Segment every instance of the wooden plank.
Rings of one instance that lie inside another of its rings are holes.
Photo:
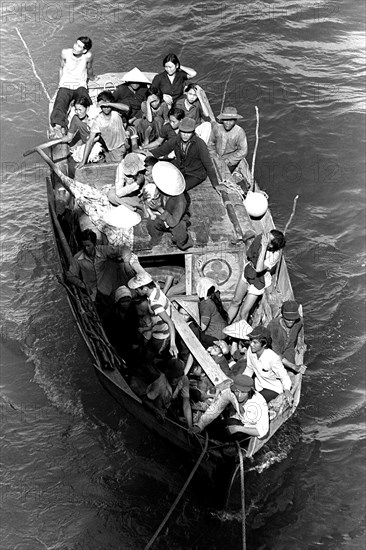
[[[185,257],[185,264],[186,284],[186,294],[191,296],[192,292],[192,286],[193,266],[193,258],[192,254],[186,254]]]
[[[208,377],[215,386],[229,379],[228,378],[204,348],[182,317],[179,312],[172,308],[172,319],[176,329],[190,351],[202,368]]]

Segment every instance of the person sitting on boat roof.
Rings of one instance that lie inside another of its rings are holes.
[[[113,102],[113,95],[108,91],[103,91],[97,97],[97,101],[101,111],[92,123],[90,130],[90,134],[85,146],[84,156],[78,167],[81,168],[88,162],[89,156],[95,140],[96,136],[100,137],[105,147],[105,158],[106,162],[120,162],[125,155],[128,145],[128,141],[121,117],[113,108],[116,108],[117,104]],[[125,104],[118,104],[118,109],[127,112],[130,108]]]
[[[75,254],[74,259],[67,273],[67,280],[71,283],[87,291],[96,305],[98,312],[103,320],[113,306],[114,300],[114,293],[118,285],[118,271],[116,261],[122,258],[127,279],[132,275],[130,263],[131,251],[127,246],[97,245],[95,233],[90,230],[86,230],[81,233],[82,250]]]
[[[82,97],[75,101],[74,110],[75,108],[75,114],[71,120],[67,135],[62,140],[62,142],[72,144],[71,154],[75,162],[81,162],[85,151],[85,146],[90,134],[91,120],[88,112],[90,104],[89,99]],[[96,136],[95,142],[89,155],[88,162],[99,162],[103,155],[103,149]]]
[[[244,118],[237,113],[236,107],[227,107],[216,117],[222,124],[213,123],[211,134],[208,144],[208,148],[211,156],[220,160],[224,161],[231,173],[233,172],[238,165],[247,156],[247,139],[244,130],[236,123],[238,119]]]
[[[227,406],[232,406],[234,410],[230,417],[225,423],[225,429],[228,434],[235,438],[240,438],[244,434],[261,438],[265,437],[269,429],[269,420],[268,407],[266,402],[262,395],[253,389],[254,384],[252,379],[245,375],[238,375],[233,380],[231,386],[217,392],[213,401],[207,409],[194,424],[191,433],[198,433],[203,430],[219,416],[225,410]]]
[[[222,332],[228,323],[228,317],[221,300],[219,291],[216,291],[216,283],[211,279],[207,277],[203,277],[198,280],[196,287],[196,291],[199,299],[198,305],[200,318],[200,326],[202,331],[201,340],[202,343],[205,347],[212,346],[216,340],[224,339],[225,337],[224,333]]]
[[[142,208],[141,203],[140,193],[144,183],[144,173],[145,171],[144,156],[134,152],[132,153],[128,153],[119,164],[116,171],[115,182],[115,187],[108,192],[108,198],[111,203],[116,206],[123,204],[124,205],[132,210],[140,209]]]
[[[141,109],[142,117],[134,121],[134,125],[137,130],[141,145],[147,145],[159,137],[161,128],[168,120],[169,107],[163,100],[163,93],[157,88],[151,87],[148,91],[148,96],[146,100],[142,102]]]
[[[207,146],[203,140],[195,135],[195,123],[193,119],[185,118],[179,124],[179,135],[174,145],[169,144],[169,150],[165,150],[165,154],[174,151],[175,155],[174,163],[184,176],[186,183],[186,190],[189,191],[204,181],[208,176],[214,189],[218,190],[219,184],[215,170],[208,152]],[[151,152],[155,157],[160,156],[156,149]]]
[[[96,80],[93,70],[93,56],[91,50],[92,46],[92,42],[90,38],[86,36],[82,36],[77,39],[72,48],[62,49],[61,54],[60,79],[57,93],[50,118],[51,125],[54,129],[54,137],[59,137],[67,132],[67,119],[69,107],[72,100],[79,100],[82,96],[87,100],[89,105],[93,104],[87,90],[87,84],[88,80]]]
[[[304,373],[307,366],[295,364],[295,350],[297,346],[299,333],[303,326],[303,321],[299,313],[299,306],[295,300],[291,300],[283,302],[281,309],[281,316],[271,320],[267,327],[270,332],[272,340],[272,349],[281,359],[284,366],[296,372]]]
[[[280,251],[284,248],[286,241],[284,234],[278,230],[274,229],[269,232],[257,235],[247,251],[247,260],[245,264],[244,270],[238,281],[234,296],[228,310],[229,322],[231,323],[235,319],[245,295],[244,302],[240,312],[240,318],[247,320],[252,309],[260,296],[264,294],[266,288],[271,285],[272,277],[280,258]]]
[[[129,105],[128,118],[128,123],[133,124],[137,118],[141,118],[142,114],[141,109],[141,105],[146,99],[148,92],[147,85],[150,85],[150,81],[145,74],[136,67],[125,74],[123,78],[125,82],[117,86],[113,94],[115,104],[121,103]]]
[[[144,151],[150,151],[158,158],[166,155],[172,150],[179,134],[179,123],[185,117],[184,110],[174,107],[173,107],[169,110],[168,117],[168,122],[163,125],[160,130],[159,137],[147,145],[144,145],[140,148]]]
[[[195,120],[195,133],[204,140],[207,145],[211,132],[211,127],[209,113],[205,104],[201,99],[202,90],[196,83],[189,83],[184,90],[184,98],[179,99],[175,104],[175,106],[183,110],[186,118],[191,118]]]
[[[162,199],[162,205],[158,209],[158,214],[155,219],[148,219],[146,226],[151,237],[150,244],[151,248],[159,244],[165,232],[171,233],[173,243],[181,250],[186,250],[193,246],[193,241],[187,230],[187,220],[186,222],[187,201],[184,193],[185,189],[185,181],[183,176],[175,166],[167,162],[160,161],[153,166],[152,175],[155,183],[161,193]]]
[[[189,385],[189,381],[186,375],[184,375],[184,363],[180,359],[174,358],[168,361],[165,369],[158,378],[147,387],[146,397],[143,401],[144,406],[153,411],[159,418],[164,419],[167,412],[173,403],[178,397],[182,398],[183,413],[188,427],[192,429],[192,412],[190,402]]]
[[[173,53],[169,53],[163,60],[164,71],[156,75],[153,79],[152,86],[157,87],[164,95],[164,101],[170,106],[180,98],[183,96],[184,87],[186,80],[196,77],[196,71],[191,68],[181,65],[177,56]]]
[[[156,318],[156,322],[153,328],[153,333],[148,346],[156,353],[160,355],[165,352],[168,348],[171,355],[177,357],[178,351],[176,344],[176,338],[175,327],[171,318],[171,311],[172,305],[170,301],[155,283],[150,275],[145,271],[138,274],[127,282],[130,289],[136,289],[138,296],[146,296],[151,312]]]
[[[255,389],[260,392],[267,402],[267,403],[275,398],[282,393],[291,405],[293,399],[291,391],[292,382],[278,355],[270,348],[272,340],[268,329],[262,325],[258,325],[248,334],[250,343],[247,355],[247,366],[243,374],[251,377],[255,374]]]

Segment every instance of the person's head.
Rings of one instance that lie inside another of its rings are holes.
[[[237,109],[234,107],[225,107],[220,115],[217,116],[218,120],[223,123],[222,124],[224,128],[227,132],[231,130],[235,125],[238,119],[242,119],[243,117],[242,116],[238,114]]]
[[[112,110],[111,107],[103,106],[103,103],[113,103],[114,101],[114,97],[112,93],[112,92],[106,90],[98,94],[97,98],[97,102],[101,109],[103,114],[107,115],[111,115],[110,114]]]
[[[149,157],[145,157],[144,161],[145,171],[146,176],[148,176],[148,177],[152,176],[152,170],[154,166],[158,161],[158,159],[153,156],[147,156]]]
[[[184,362],[177,358],[172,358],[167,362],[165,370],[165,374],[169,381],[172,386],[174,386],[178,383],[180,378],[184,375]]]
[[[198,97],[197,92],[197,85],[194,83],[189,83],[185,88],[184,92],[185,94],[186,100],[187,98],[188,103],[192,104],[196,101]]]
[[[180,62],[177,56],[173,53],[169,53],[163,60],[163,65],[166,72],[169,76],[173,76],[180,67]]]
[[[150,104],[153,109],[157,109],[159,107],[163,100],[163,94],[160,89],[157,88],[152,86],[149,90],[149,95],[151,103]]]
[[[136,179],[140,172],[143,172],[145,169],[144,159],[143,155],[136,153],[132,152],[127,154],[122,161],[122,164],[121,164],[125,177],[131,179]]]
[[[130,289],[125,286],[119,286],[115,292],[115,303],[117,307],[120,311],[125,312],[127,311],[131,303],[132,299],[132,294],[130,290]]]
[[[254,382],[252,378],[246,375],[241,374],[234,377],[233,382],[231,386],[231,390],[235,395],[239,403],[243,404],[252,396],[253,390]]]
[[[82,249],[87,256],[92,256],[94,255],[97,238],[96,234],[91,230],[87,229],[83,231],[82,230],[81,237]]]
[[[185,143],[187,143],[193,136],[195,132],[195,123],[194,119],[187,117],[185,117],[179,124],[179,132],[181,140]]]
[[[212,288],[214,292],[215,290],[215,282],[211,279],[207,277],[201,277],[198,281],[196,287],[196,291],[199,298],[200,299],[206,299],[209,297],[209,293],[212,294]]]
[[[270,241],[267,249],[270,251],[274,252],[279,250],[285,247],[286,241],[284,234],[281,231],[274,229],[269,232],[269,239]]]
[[[141,87],[141,83],[137,82],[127,82],[127,84],[132,90],[136,91]]]
[[[252,331],[249,335],[250,348],[253,353],[261,354],[267,348],[271,347],[272,340],[269,329],[268,329],[262,325],[257,325]]]
[[[296,301],[292,300],[288,300],[290,301],[285,301],[282,305],[281,310],[282,318],[286,326],[290,329],[294,324],[300,320],[299,307]]]
[[[214,357],[217,356],[222,356],[223,354],[221,347],[216,343],[215,343],[207,348],[207,352],[212,356]]]
[[[177,130],[179,126],[180,121],[184,119],[185,115],[184,111],[181,109],[176,107],[172,107],[174,108],[171,108],[168,114],[169,123],[173,129],[173,130]]]
[[[180,306],[178,310],[180,314],[181,314],[184,319],[186,323],[188,323],[193,320],[192,319],[191,315],[182,307]]]
[[[92,46],[92,41],[89,37],[85,36],[80,36],[82,37],[77,38],[72,48],[72,51],[74,55],[80,55],[84,54],[90,50]]]
[[[132,290],[136,290],[137,295],[141,297],[149,295],[156,285],[153,281],[152,277],[145,271],[138,274],[134,277],[128,281],[128,287]]]
[[[88,98],[84,97],[79,97],[81,98],[77,99],[74,106],[75,112],[79,119],[82,120],[84,119],[87,113],[87,110],[90,105]]]

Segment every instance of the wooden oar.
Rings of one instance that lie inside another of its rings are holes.
[[[63,139],[64,138],[60,138],[52,140],[39,145],[33,149],[31,149],[23,153],[23,157],[27,156],[39,150],[42,150],[51,147],[60,143],[62,143]]]
[[[70,188],[68,184],[68,180],[72,182],[72,179],[65,175],[55,163],[44,153],[40,147],[36,147],[33,152],[37,152],[44,160],[50,167],[54,172],[60,179],[60,182],[67,191],[72,195],[73,195],[73,193]]]

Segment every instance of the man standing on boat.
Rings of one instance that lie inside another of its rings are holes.
[[[290,300],[283,303],[281,309],[281,316],[274,319],[269,323],[267,327],[270,332],[272,340],[272,349],[281,359],[284,366],[296,372],[303,374],[307,368],[303,365],[295,365],[295,350],[297,346],[299,333],[303,326],[303,322],[299,312],[299,306],[295,300]]]
[[[154,282],[152,278],[146,271],[142,271],[128,281],[128,287],[132,290],[136,290],[138,296],[146,296],[151,313],[155,316],[156,320],[152,329],[152,336],[149,342],[149,346],[156,354],[161,355],[169,346],[169,351],[172,356],[178,357],[178,350],[176,344],[176,335],[174,323],[171,318],[172,312],[172,305],[170,301],[161,290]]]
[[[92,102],[87,91],[87,82],[96,78],[93,71],[93,58],[91,50],[92,42],[90,38],[86,36],[82,36],[77,39],[72,48],[63,49],[61,53],[60,82],[50,119],[51,125],[54,129],[54,137],[60,137],[67,133],[67,119],[68,111],[71,101],[85,97],[91,106]]]
[[[67,278],[69,282],[83,289],[86,288],[91,298],[95,303],[98,313],[102,319],[109,313],[114,304],[114,293],[119,284],[119,278],[117,260],[122,257],[124,264],[125,280],[131,277],[135,272],[130,264],[131,252],[127,246],[100,245],[96,244],[96,234],[92,231],[87,229],[81,233],[82,246],[82,250],[76,254],[67,274]]]
[[[231,435],[238,434],[246,434],[250,436],[263,437],[267,434],[269,427],[269,420],[268,407],[266,402],[262,395],[253,389],[254,382],[252,378],[244,375],[239,375],[235,377],[231,386],[217,392],[213,401],[195,424],[191,431],[193,433],[198,433],[202,431],[220,415],[228,405],[233,405],[235,412],[227,422],[225,429]]]

